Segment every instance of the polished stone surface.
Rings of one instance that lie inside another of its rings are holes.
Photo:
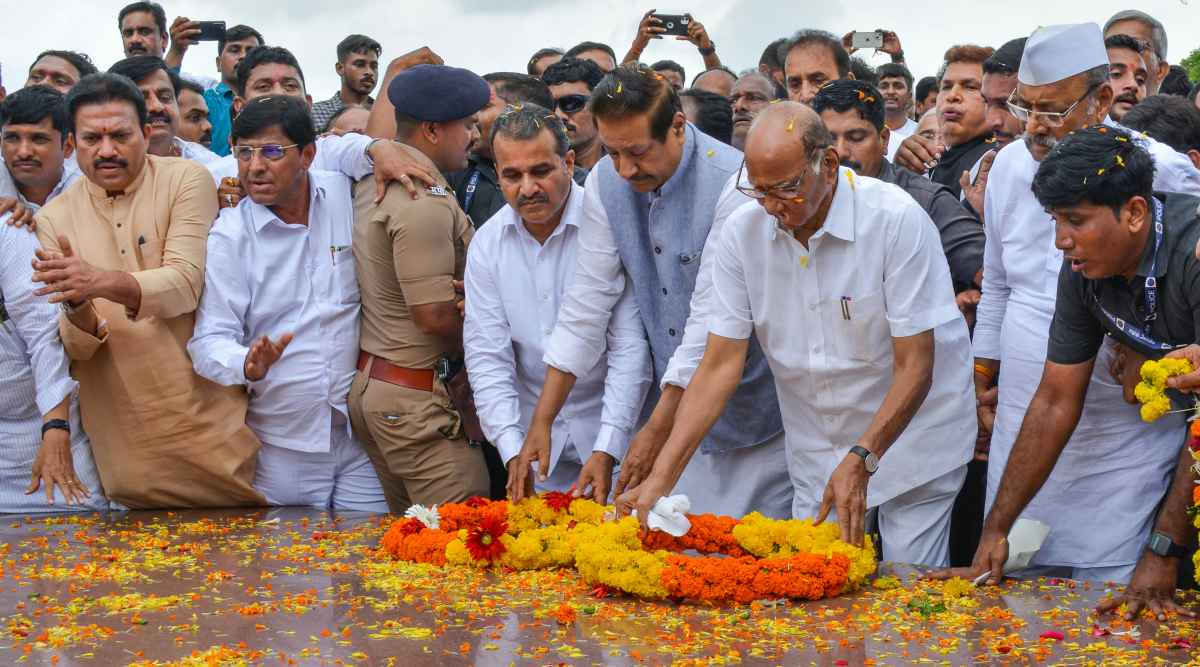
[[[941,584],[917,581],[911,567],[883,567],[902,576],[905,586],[885,591],[873,587],[829,602],[718,607],[594,597],[573,572],[489,573],[390,562],[375,552],[387,518],[367,515],[331,515],[306,508],[256,511],[137,512],[71,517],[8,517],[0,520],[0,664],[57,665],[190,664],[534,665],[735,664],[791,665],[994,664],[1142,664],[1155,660],[1178,664],[1199,657],[1198,623],[1181,619],[1133,624],[1095,616],[1090,610],[1105,593],[1103,586],[1061,581],[1010,583],[1002,589],[976,589],[963,598],[944,600]]]

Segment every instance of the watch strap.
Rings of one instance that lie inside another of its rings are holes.
[[[1152,552],[1164,557],[1180,558],[1187,557],[1190,553],[1188,548],[1178,544],[1173,541],[1170,536],[1154,530],[1151,535],[1148,547]]]
[[[871,451],[861,445],[855,444],[850,448],[849,453],[860,457],[863,461],[869,475],[873,475],[878,468],[878,457],[874,455]],[[870,464],[872,460],[876,466],[874,470]]]
[[[41,432],[43,436],[50,430],[56,429],[65,431],[69,434],[71,430],[69,422],[61,419],[51,419],[44,422],[41,428]]]

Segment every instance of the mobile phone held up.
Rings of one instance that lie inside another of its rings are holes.
[[[854,31],[851,36],[851,46],[856,49],[863,49],[867,48],[878,49],[882,48],[883,40],[883,35],[882,31]]]
[[[691,20],[690,14],[654,14],[653,16],[661,21],[661,27],[665,29],[662,35],[685,36],[688,34],[688,30]]]
[[[201,32],[197,38],[198,41],[219,41],[224,39],[226,31],[226,25],[224,21],[200,21],[196,23]]]

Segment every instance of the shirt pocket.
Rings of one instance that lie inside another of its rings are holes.
[[[334,252],[334,269],[333,273],[339,301],[344,304],[351,304],[360,302],[360,293],[356,275],[356,270],[354,258],[351,247],[347,246]]]
[[[163,262],[163,255],[165,247],[165,239],[148,239],[143,242],[138,244],[138,253],[142,270],[150,270],[160,268]]]
[[[824,303],[822,308],[825,318],[831,322],[831,329],[834,339],[834,347],[842,359],[877,365],[888,362],[891,350],[891,338],[882,291],[866,295],[831,297]]]

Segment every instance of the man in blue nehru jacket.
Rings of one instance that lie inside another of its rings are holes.
[[[742,153],[701,133],[685,119],[678,96],[663,75],[644,67],[624,66],[609,73],[593,91],[588,104],[609,154],[594,167],[585,185],[576,278],[567,293],[546,347],[547,378],[522,451],[523,465],[516,466],[510,488],[519,489],[534,460],[543,476],[548,467],[551,429],[576,378],[587,374],[605,352],[607,323],[628,279],[652,350],[655,383],[642,414],[649,419],[631,443],[612,497],[644,480],[668,436],[678,403],[700,357],[707,337],[706,299],[712,284],[706,241],[717,236],[726,216],[750,199],[736,190],[736,175],[742,163]],[[740,516],[755,510],[778,518],[791,515],[792,491],[786,468],[782,424],[773,380],[758,344],[753,342],[740,384],[723,414],[677,482],[674,492],[688,494],[692,512]]]

